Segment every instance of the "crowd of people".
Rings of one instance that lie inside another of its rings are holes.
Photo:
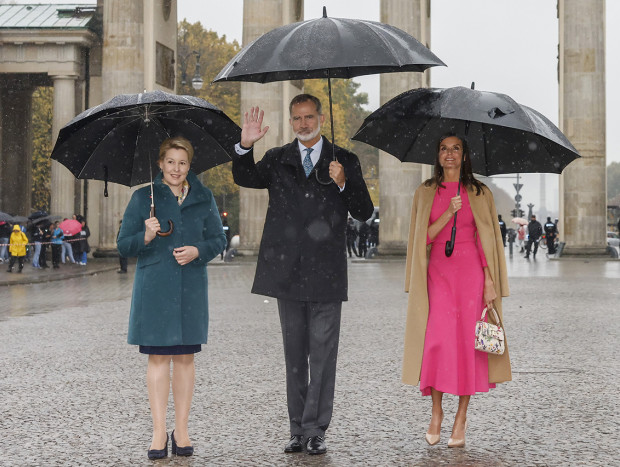
[[[535,259],[539,248],[540,242],[544,241],[543,247],[546,248],[549,255],[555,255],[557,251],[558,239],[559,239],[558,218],[553,221],[548,216],[544,226],[538,221],[536,215],[531,214],[529,223],[520,223],[515,231],[514,227],[506,229],[506,225],[499,214],[498,221],[500,226],[504,247],[508,241],[509,249],[509,254],[512,258],[514,244],[516,243],[520,254],[524,254],[524,259],[530,259],[530,254]]]
[[[366,222],[357,222],[358,227],[353,218],[349,217],[346,228],[346,241],[348,257],[352,258],[354,254],[357,257],[364,258],[367,256],[369,248],[377,247],[379,243],[379,216],[377,212],[377,216]]]
[[[59,269],[61,264],[70,263],[85,266],[90,248],[88,241],[90,231],[84,217],[76,214],[72,217],[81,224],[81,230],[73,235],[67,235],[60,227],[61,221],[52,222],[49,216],[31,218],[24,226],[20,223],[0,222],[0,263],[8,263],[7,273],[13,272],[16,264],[18,268],[15,272],[22,273],[25,263],[30,262],[34,269],[48,269],[48,251],[51,251],[52,269]]]

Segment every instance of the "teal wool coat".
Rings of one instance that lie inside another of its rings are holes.
[[[211,191],[203,185],[193,173],[189,172],[187,178],[190,188],[189,194],[180,207],[170,188],[163,183],[161,172],[154,181],[154,194],[156,213],[163,230],[168,230],[168,218],[174,222],[174,232],[168,237],[157,237],[147,245],[144,244],[145,220],[150,216],[150,186],[135,191],[125,211],[117,243],[120,256],[138,258],[134,282],[127,343],[137,345],[162,346],[204,344],[207,340],[208,324],[207,263],[225,249],[226,241],[218,210]],[[196,246],[200,256],[185,266],[179,266],[173,255],[173,249],[182,246]]]

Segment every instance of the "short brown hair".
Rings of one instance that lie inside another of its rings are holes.
[[[190,165],[194,154],[194,150],[192,145],[189,140],[185,138],[180,136],[176,136],[165,139],[160,146],[159,150],[159,154],[158,163],[162,162],[167,151],[172,148],[185,150],[188,155],[188,161]]]
[[[289,114],[292,114],[292,110],[293,106],[301,103],[310,101],[314,103],[318,114],[322,116],[322,105],[319,99],[313,95],[307,94],[299,94],[292,99],[289,105]]]

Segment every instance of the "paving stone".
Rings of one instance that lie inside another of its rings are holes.
[[[445,416],[441,444],[430,448],[423,439],[430,416],[430,399],[420,396],[419,389],[401,384],[400,377],[407,296],[403,292],[404,260],[352,261],[349,270],[349,302],[344,304],[334,414],[327,436],[328,452],[325,456],[286,455],[281,451],[288,437],[283,355],[276,301],[249,293],[255,266],[250,260],[209,266],[210,324],[209,342],[197,357],[196,387],[189,427],[197,454],[190,459],[172,458],[155,464],[146,458],[151,426],[145,382],[146,357],[125,343],[133,274],[116,274],[109,263],[89,262],[90,273],[55,281],[0,286],[0,395],[1,465],[40,466],[93,465],[102,466],[167,465],[337,466],[534,465],[613,465],[618,463],[620,405],[618,401],[619,367],[615,346],[620,327],[620,261],[540,260],[528,262],[516,256],[509,261],[511,296],[504,301],[506,327],[512,356],[513,380],[484,395],[472,397],[465,449],[446,448],[458,398],[445,395]],[[172,397],[167,418],[171,432],[173,424]]]

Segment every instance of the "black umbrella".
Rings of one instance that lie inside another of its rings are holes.
[[[34,225],[41,224],[48,224],[56,221],[61,219],[62,217],[63,216],[55,215],[46,215],[48,216],[41,217],[37,217],[33,219],[29,218],[29,219]]]
[[[395,27],[383,23],[354,19],[328,18],[324,6],[322,18],[281,26],[266,33],[242,49],[217,75],[213,82],[228,81],[244,81],[266,83],[275,81],[317,78],[328,78],[328,84],[332,143],[334,141],[334,133],[331,88],[331,78],[350,78],[368,74],[410,71],[421,72],[430,67],[446,65],[426,47],[409,34]]]
[[[240,137],[240,128],[222,111],[205,100],[192,96],[179,96],[160,91],[119,95],[100,105],[82,112],[61,129],[51,157],[66,166],[77,178],[102,180],[106,182],[105,196],[107,196],[107,181],[132,187],[152,181],[152,172],[158,170],[157,162],[159,147],[162,141],[171,136],[183,136],[191,142],[196,152],[190,167],[196,174],[232,160],[231,153]]]
[[[472,82],[472,88],[458,87],[443,89],[415,89],[403,93],[388,102],[367,117],[352,139],[364,142],[380,149],[405,162],[413,162],[434,165],[437,154],[437,143],[440,137],[450,131],[467,136],[473,172],[487,176],[498,174],[532,172],[559,173],[571,162],[580,156],[575,148],[556,126],[539,112],[516,102],[508,96],[503,94],[474,90]],[[455,227],[451,242],[445,246],[448,257],[454,245]]]
[[[42,210],[39,210],[32,213],[28,216],[28,219],[32,220],[45,217],[49,215],[46,211]]]
[[[580,156],[571,143],[554,124],[536,110],[517,103],[507,95],[476,90],[464,87],[441,89],[414,89],[403,93],[389,101],[367,117],[352,139],[363,142],[378,148],[405,162],[413,162],[434,165],[436,157],[436,147],[439,137],[450,131],[468,136],[473,172],[487,176],[499,174],[533,172],[560,173],[571,162]]]

